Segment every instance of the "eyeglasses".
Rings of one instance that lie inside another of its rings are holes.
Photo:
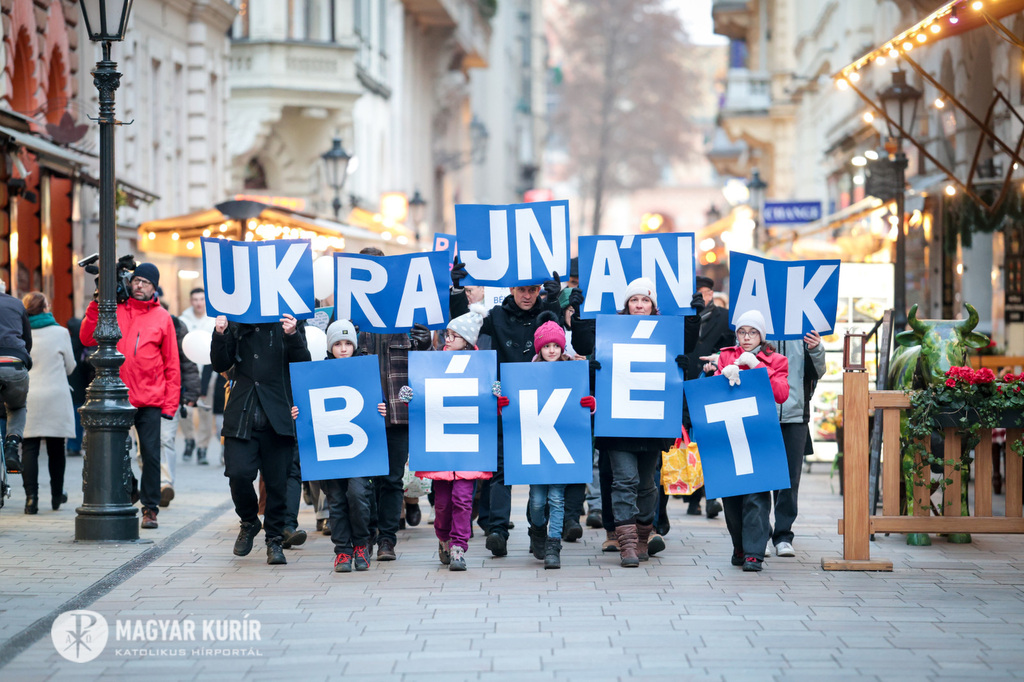
[[[752,338],[760,336],[760,332],[756,330],[747,330],[739,329],[735,331],[738,338],[739,337]]]
[[[451,331],[445,331],[444,337],[447,342],[453,341],[457,338],[460,338],[457,334]]]

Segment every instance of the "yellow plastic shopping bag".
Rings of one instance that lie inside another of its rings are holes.
[[[703,472],[697,444],[690,441],[687,431],[683,426],[682,431],[682,438],[676,439],[675,443],[669,451],[663,453],[663,461],[661,477],[661,482],[667,495],[684,495],[691,494],[704,485]]]

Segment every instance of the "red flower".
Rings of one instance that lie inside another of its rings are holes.
[[[973,383],[990,383],[994,382],[996,378],[994,372],[988,368],[982,368],[974,373],[973,378]]]
[[[951,377],[946,380],[945,385],[948,387],[955,387],[956,385],[956,381],[955,379]]]

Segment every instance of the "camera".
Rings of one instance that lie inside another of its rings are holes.
[[[130,281],[136,266],[133,253],[121,257],[117,260],[115,277],[116,281],[116,303],[122,303],[130,298]],[[78,265],[84,268],[88,274],[99,275],[99,268],[97,264],[99,259],[99,254],[95,253],[78,261]],[[98,298],[98,275],[95,280],[96,288],[93,296],[94,300]]]

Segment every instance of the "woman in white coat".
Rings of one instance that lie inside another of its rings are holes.
[[[26,493],[25,514],[38,513],[38,462],[41,442],[45,439],[48,458],[52,508],[55,512],[68,498],[64,489],[65,461],[65,439],[75,437],[75,423],[71,392],[67,377],[76,369],[76,360],[68,330],[57,323],[50,311],[49,303],[45,295],[39,292],[32,292],[25,295],[22,301],[26,309],[32,331],[33,342],[26,421],[22,445],[23,465],[23,482]]]

